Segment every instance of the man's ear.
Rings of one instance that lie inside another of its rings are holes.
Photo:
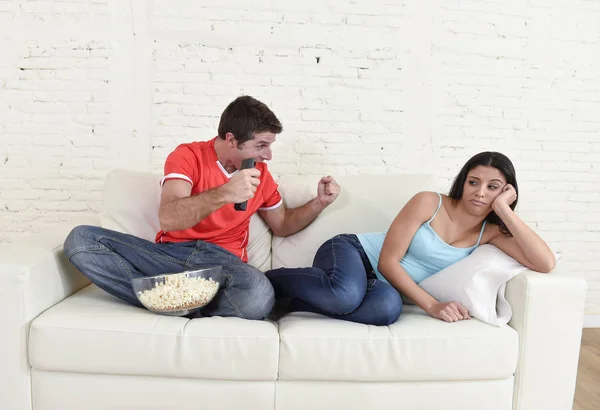
[[[228,145],[235,146],[233,147],[237,146],[237,142],[233,133],[228,132],[225,137],[225,139]]]

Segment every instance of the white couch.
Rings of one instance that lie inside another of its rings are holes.
[[[417,410],[568,410],[572,409],[586,286],[584,281],[558,268],[549,275],[527,272],[510,281],[506,294],[515,312],[509,326],[497,328],[475,320],[451,323],[435,320],[414,306],[407,306],[399,320],[389,327],[366,326],[307,313],[288,314],[276,321],[250,321],[234,318],[189,319],[156,315],[120,301],[87,282],[62,256],[62,246],[68,228],[46,234],[44,241],[5,245],[0,250],[2,348],[0,352],[0,410],[200,409],[233,410],[335,410],[390,409]],[[288,238],[273,238],[260,217],[252,218],[249,253],[252,264],[260,268],[308,265],[319,243],[337,233],[383,230],[412,194],[433,185],[425,176],[399,176],[367,176],[338,178],[343,190],[338,200],[308,228]],[[157,214],[160,175],[115,171],[106,178],[104,213],[96,224],[152,239],[158,227]],[[315,193],[317,178],[294,177],[281,180],[281,192],[290,207],[301,204]]]

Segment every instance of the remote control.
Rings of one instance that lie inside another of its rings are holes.
[[[255,162],[254,158],[248,158],[243,160],[241,166],[241,170],[250,168],[254,168]],[[234,204],[234,209],[238,211],[245,211],[247,206],[247,201],[243,202]]]

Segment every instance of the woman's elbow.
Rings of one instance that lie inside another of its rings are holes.
[[[390,264],[394,263],[392,260],[391,262],[389,258],[382,258],[380,257],[377,268],[379,272],[385,272],[389,271]]]
[[[548,273],[552,271],[556,266],[556,260],[553,255],[552,257],[541,263],[537,266],[535,270],[541,273]]]

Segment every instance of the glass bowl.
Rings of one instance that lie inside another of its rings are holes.
[[[132,279],[132,285],[134,293],[142,305],[149,310],[156,313],[172,316],[185,316],[197,312],[213,300],[225,279],[222,273],[222,265],[194,270]]]

